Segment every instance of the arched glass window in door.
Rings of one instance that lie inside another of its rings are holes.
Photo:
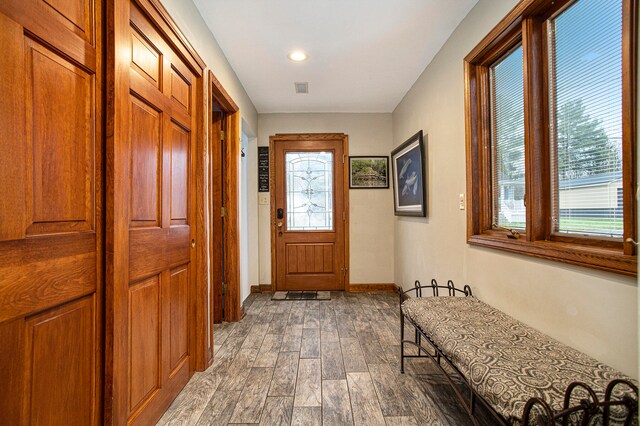
[[[333,221],[333,152],[287,152],[285,156],[287,221],[287,231],[332,231],[334,226]]]

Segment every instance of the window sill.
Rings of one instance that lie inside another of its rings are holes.
[[[633,276],[637,276],[637,256],[625,255],[621,250],[589,246],[581,244],[545,241],[530,242],[523,239],[516,240],[507,238],[502,235],[481,234],[470,236],[467,242],[471,245],[487,247],[540,258],[578,265]]]

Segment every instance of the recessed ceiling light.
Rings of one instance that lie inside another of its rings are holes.
[[[289,53],[288,58],[290,60],[296,62],[300,62],[305,61],[308,57],[306,53],[302,51],[298,50]]]

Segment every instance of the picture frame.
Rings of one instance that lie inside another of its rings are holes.
[[[391,154],[393,185],[394,203],[394,214],[397,216],[409,216],[426,217],[426,195],[425,162],[425,155],[422,129],[401,145],[394,149]]]
[[[389,156],[349,156],[349,189],[389,189]]]

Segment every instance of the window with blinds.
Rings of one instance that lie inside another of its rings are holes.
[[[467,210],[467,240],[469,244],[637,276],[636,186],[636,107],[638,74],[635,66],[639,23],[638,0],[525,0],[513,9],[465,58],[465,96],[467,159],[467,195],[471,208]]]
[[[622,0],[579,0],[548,22],[549,52],[550,123],[552,204],[552,226],[555,233],[608,236],[621,238],[623,233],[623,209],[620,200],[622,184]]]
[[[492,187],[493,221],[495,225],[511,228],[520,229],[526,229],[526,209],[524,199],[525,192],[524,131],[524,103],[522,46],[520,45],[504,56],[490,68],[490,77],[492,120],[491,142],[492,148]]]

